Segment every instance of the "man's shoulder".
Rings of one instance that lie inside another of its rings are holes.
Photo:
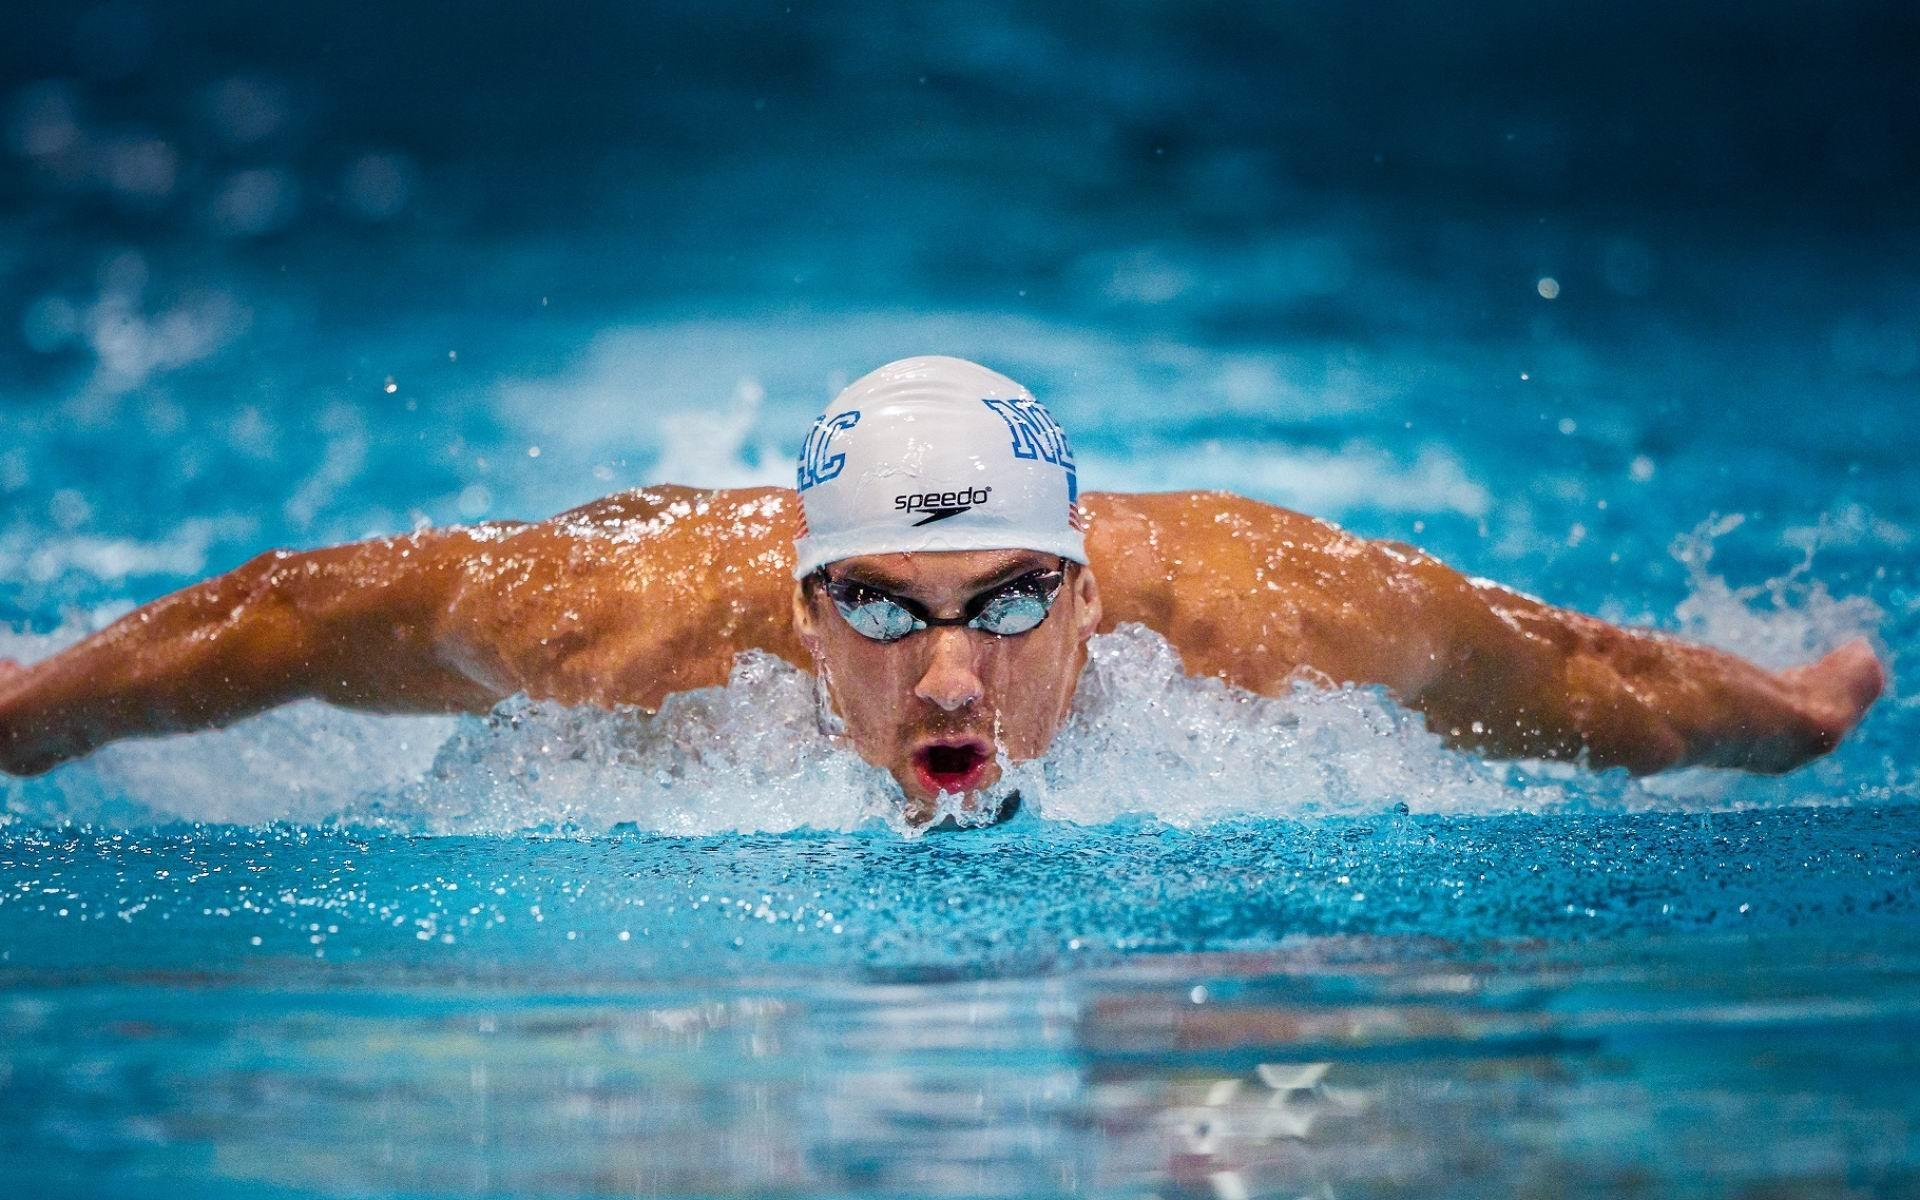
[[[575,578],[592,575],[670,572],[685,580],[753,572],[780,575],[791,570],[792,543],[797,524],[798,500],[790,489],[767,487],[709,489],[661,483],[611,494],[536,522],[494,522],[436,530],[432,538],[452,559],[543,575],[561,574]]]
[[[1304,513],[1223,490],[1212,489],[1141,493],[1105,492],[1086,493],[1080,503],[1088,519],[1090,533],[1107,542],[1131,543],[1176,538],[1189,542],[1217,537],[1259,541],[1278,537],[1317,545],[1353,537],[1332,523]]]

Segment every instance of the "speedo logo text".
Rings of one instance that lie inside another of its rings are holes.
[[[926,513],[925,518],[913,523],[917,527],[959,515],[975,507],[988,503],[992,489],[990,485],[946,492],[930,492],[896,495],[894,502],[895,509],[905,513]]]

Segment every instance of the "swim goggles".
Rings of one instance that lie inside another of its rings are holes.
[[[962,626],[1000,636],[1014,636],[1035,629],[1045,620],[1065,580],[1065,559],[1057,567],[1032,571],[974,596],[967,603],[960,617],[937,618],[916,602],[855,581],[828,577],[824,566],[813,573],[842,617],[856,632],[873,641],[891,643],[930,627]]]

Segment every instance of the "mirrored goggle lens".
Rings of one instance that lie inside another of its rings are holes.
[[[885,642],[896,641],[914,631],[918,623],[911,613],[890,600],[875,598],[851,605],[835,599],[836,607],[848,624],[857,632],[870,639]]]
[[[1041,624],[1047,615],[1053,598],[1052,594],[1013,593],[995,596],[968,625],[1001,636],[1015,635],[1029,631]]]

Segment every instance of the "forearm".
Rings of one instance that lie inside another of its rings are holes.
[[[257,559],[239,569],[155,601],[81,643],[16,675],[0,697],[0,749],[6,768],[19,774],[42,770],[121,736],[221,724],[238,713],[255,710],[288,698],[285,672],[263,671],[257,661],[233,671],[246,647],[284,646],[291,639],[284,617],[257,602],[259,584],[271,566],[267,559]]]
[[[389,711],[442,711],[490,703],[473,682],[435,662],[431,644],[433,582],[420,572],[392,570],[395,551],[391,543],[342,547],[309,553],[264,555],[228,573],[151,603],[75,647],[0,681],[0,767],[17,774],[41,771],[118,738],[217,727],[281,703],[312,696]]]
[[[1828,679],[1822,664],[1790,672],[1772,672],[1729,653],[1644,630],[1626,629],[1486,585],[1476,585],[1455,621],[1456,635],[1448,662],[1416,700],[1432,726],[1453,742],[1503,756],[1580,759],[1597,768],[1623,766],[1638,774],[1681,766],[1731,767],[1764,772],[1784,772],[1832,749],[1879,691],[1878,665],[1863,646],[1850,648],[1845,679]]]

